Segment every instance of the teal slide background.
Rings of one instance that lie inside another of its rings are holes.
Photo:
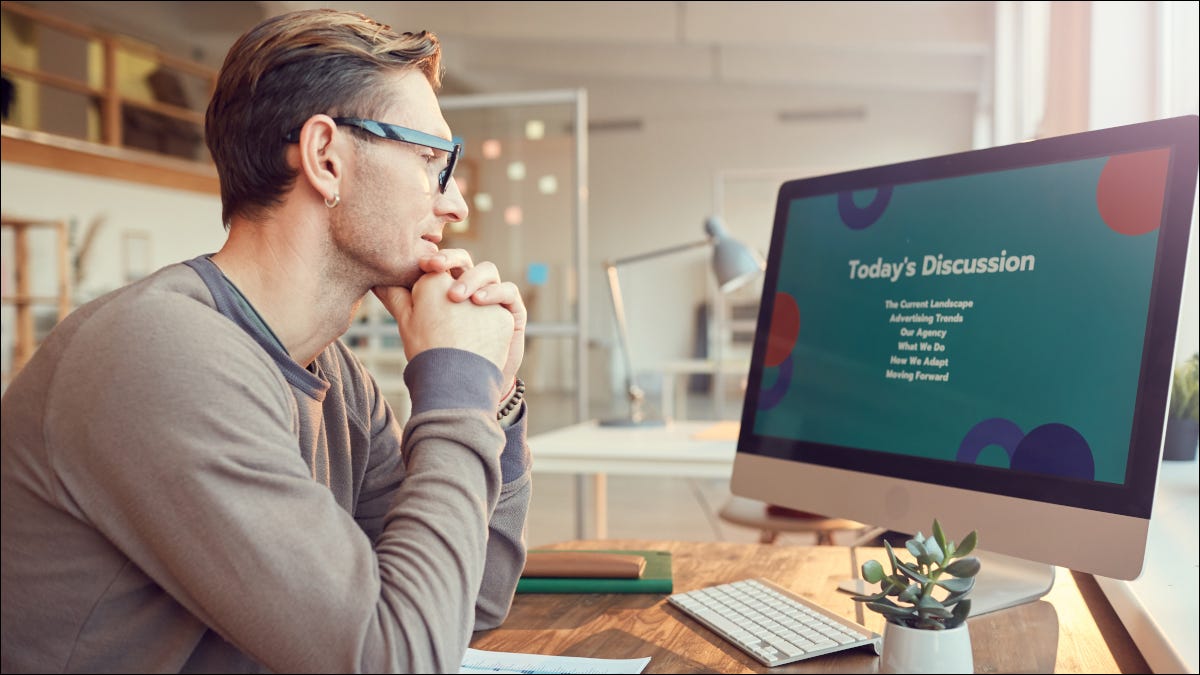
[[[859,231],[842,224],[836,194],[795,200],[790,204],[776,292],[792,295],[800,310],[800,333],[792,352],[793,378],[780,404],[757,412],[755,430],[759,434],[953,461],[964,436],[981,420],[998,417],[1013,421],[1025,432],[1052,422],[1071,426],[1086,439],[1095,460],[1095,480],[1116,483],[1124,481],[1158,230],[1132,237],[1112,230],[1100,217],[1096,200],[1097,183],[1107,157],[896,186],[880,219]],[[921,276],[920,263],[926,254],[958,258],[992,257],[1004,251],[1010,256],[1036,255],[1034,271],[948,276]],[[950,382],[888,380],[889,357],[911,353],[949,358],[949,368],[924,370],[950,373]],[[849,260],[897,262],[906,256],[918,264],[917,276],[898,279],[850,279]],[[897,351],[900,334],[900,327],[946,329],[945,348],[941,353]],[[974,300],[974,308],[959,310],[887,310],[885,300]],[[963,324],[888,323],[890,315],[937,312],[963,314]],[[1008,467],[1006,451],[992,445],[979,456],[978,463]],[[761,387],[767,390],[781,374],[768,366]],[[870,189],[854,195],[855,203],[865,206],[877,192]]]

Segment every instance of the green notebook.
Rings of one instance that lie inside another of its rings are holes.
[[[528,577],[519,579],[516,593],[671,593],[673,589],[672,564],[671,553],[667,551],[653,550],[595,550],[590,552],[631,554],[642,555],[646,560],[647,564],[640,578],[598,578]],[[541,550],[530,550],[527,555],[555,555],[559,551]]]

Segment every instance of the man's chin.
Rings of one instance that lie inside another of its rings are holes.
[[[396,286],[411,290],[418,279],[424,274],[420,269],[414,269],[392,277],[386,278],[382,281],[376,284],[376,286]]]

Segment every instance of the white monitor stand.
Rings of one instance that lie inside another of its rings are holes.
[[[980,560],[981,568],[973,588],[968,597],[971,601],[970,616],[974,617],[1033,601],[1047,594],[1053,586],[1056,569],[1050,565],[983,550],[977,550],[970,555]],[[861,579],[857,548],[881,535],[884,530],[877,528],[867,532],[851,544],[851,565],[853,577],[839,584],[838,588],[845,592],[864,595],[879,591],[877,585],[869,585]]]

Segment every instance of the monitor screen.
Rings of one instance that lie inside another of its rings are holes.
[[[1197,117],[1188,116],[788,182],[780,188],[732,483],[734,494],[910,533],[925,531],[937,517],[951,537],[978,530],[981,547],[1004,554],[1124,579],[1140,573],[1161,448],[1197,173]]]

